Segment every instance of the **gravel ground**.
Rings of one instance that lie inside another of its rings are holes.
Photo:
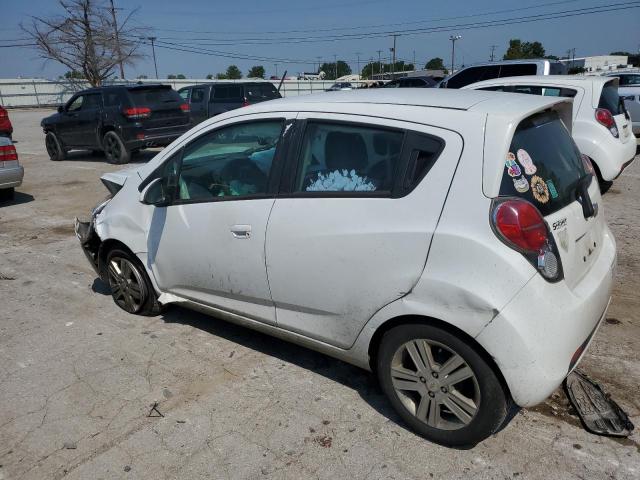
[[[39,123],[49,110],[14,110],[10,112],[26,177],[12,204],[0,205],[0,479],[317,478],[483,478],[628,479],[640,477],[640,434],[619,441],[584,432],[560,390],[540,407],[521,411],[501,432],[470,450],[453,450],[434,445],[411,433],[392,412],[371,374],[316,353],[176,306],[156,319],[130,316],[116,307],[85,259],[73,233],[73,218],[84,215],[107,194],[98,179],[102,173],[119,169],[94,156],[78,152],[59,164],[48,160]],[[618,242],[619,266],[613,301],[607,318],[582,363],[582,368],[603,385],[639,425],[640,403],[638,399],[640,320],[640,162],[634,163],[616,183],[604,200],[605,211]],[[147,162],[155,152],[144,152],[133,161]],[[162,416],[148,416],[155,401]]]

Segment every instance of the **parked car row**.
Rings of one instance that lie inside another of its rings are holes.
[[[131,314],[156,315],[167,305],[177,303],[323,352],[374,372],[394,409],[414,430],[434,442],[456,446],[475,444],[500,429],[514,404],[526,407],[544,401],[577,365],[605,317],[611,295],[617,247],[600,207],[602,201],[595,169],[570,136],[572,127],[583,115],[574,105],[578,96],[527,95],[476,90],[390,88],[321,94],[264,102],[222,113],[195,126],[145,165],[101,177],[112,196],[95,208],[87,221],[76,220],[76,232],[86,256],[99,276],[110,285],[115,304]],[[586,83],[578,88],[583,102],[597,110],[608,83]]]

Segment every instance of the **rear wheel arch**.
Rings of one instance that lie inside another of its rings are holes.
[[[403,325],[415,324],[422,325],[429,325],[437,327],[450,333],[466,343],[478,353],[494,372],[498,378],[507,396],[512,399],[508,385],[500,369],[492,356],[472,337],[460,329],[451,324],[436,318],[417,315],[407,315],[392,318],[386,321],[377,328],[369,343],[368,352],[370,370],[376,374],[378,354],[382,339],[384,334],[396,327]]]
[[[100,141],[100,145],[101,147],[103,142],[104,136],[108,131],[113,131],[119,134],[118,129],[113,125],[103,125],[100,129],[100,135],[99,139]]]

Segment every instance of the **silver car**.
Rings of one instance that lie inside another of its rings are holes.
[[[15,147],[12,141],[9,137],[0,136],[0,202],[13,199],[14,195],[14,189],[21,185],[23,179],[24,171],[23,167],[19,164],[18,157]]]

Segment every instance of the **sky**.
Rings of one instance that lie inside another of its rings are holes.
[[[245,75],[252,65],[263,65],[268,75],[314,71],[318,62],[344,59],[356,71],[359,57],[361,67],[372,59],[389,57],[395,32],[397,57],[422,67],[429,58],[442,57],[448,66],[451,61],[451,35],[463,36],[456,44],[455,67],[488,60],[494,44],[496,58],[501,58],[511,38],[542,42],[547,53],[565,57],[567,50],[575,48],[575,57],[626,51],[637,53],[640,49],[640,1],[618,0],[538,0],[435,1],[431,0],[325,0],[321,1],[245,0],[241,2],[206,0],[114,0],[121,19],[137,9],[132,18],[136,34],[156,37],[156,55],[159,77],[181,73],[190,78],[199,78],[225,71],[229,64],[236,64]],[[41,59],[32,47],[8,47],[24,37],[19,24],[28,24],[33,16],[49,17],[62,12],[56,0],[0,0],[3,20],[0,26],[0,78],[57,78],[69,69],[54,62]],[[155,76],[150,44],[144,44],[139,48],[147,57],[124,69],[128,79],[140,75]],[[581,15],[573,15],[596,7],[617,10]]]

